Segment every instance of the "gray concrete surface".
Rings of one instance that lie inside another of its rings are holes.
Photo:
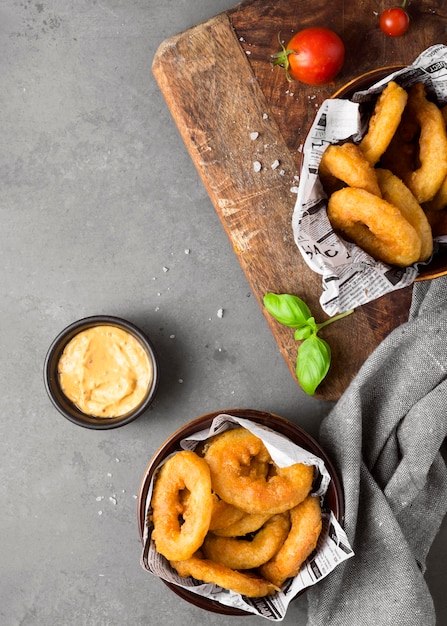
[[[5,626],[100,626],[157,624],[164,626],[264,624],[261,618],[232,618],[204,612],[186,603],[141,569],[135,499],[142,475],[154,451],[172,431],[190,419],[210,411],[240,406],[275,412],[301,425],[314,435],[331,405],[306,397],[291,378],[150,72],[155,50],[164,39],[231,7],[231,0],[46,0],[1,0],[0,15],[1,324],[0,523],[0,623]],[[103,432],[84,430],[63,419],[50,404],[43,385],[42,366],[49,343],[62,328],[78,318],[101,313],[123,316],[141,325],[151,336],[162,360],[162,380],[154,406],[138,421],[122,429]],[[445,526],[432,552],[427,576],[444,625],[447,621],[445,589],[447,530]],[[291,605],[284,626],[306,624],[306,601],[304,596]]]

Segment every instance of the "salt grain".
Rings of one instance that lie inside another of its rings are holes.
[[[222,308],[217,311],[217,317],[222,318],[223,318],[223,316],[224,312]]]
[[[253,164],[253,168],[255,172],[260,172],[262,167],[261,163],[258,161],[254,161]]]

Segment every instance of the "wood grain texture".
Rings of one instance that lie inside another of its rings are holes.
[[[389,5],[384,2],[365,0],[355,3],[341,1],[330,3],[319,0],[280,1],[248,0],[232,9],[163,42],[153,61],[153,72],[182,137],[260,306],[264,295],[269,291],[293,293],[305,299],[320,322],[327,317],[319,306],[322,279],[308,269],[293,239],[291,220],[296,196],[291,190],[299,173],[302,145],[318,108],[324,99],[352,78],[376,67],[409,63],[429,45],[446,42],[447,8],[442,0],[409,3],[412,25],[408,34],[400,38],[388,38],[381,33],[374,13]],[[351,316],[326,328],[322,334],[332,347],[333,359],[329,374],[315,396],[328,400],[338,399],[367,357],[389,332],[406,320],[411,297],[411,287],[385,296],[360,308]],[[297,31],[309,25],[328,25],[344,38],[346,58],[343,70],[333,85],[318,88],[286,81],[283,72],[271,65],[271,57],[278,49],[278,31],[286,41]],[[266,319],[295,380],[296,343],[291,330],[283,327],[266,314]],[[254,162],[261,163],[261,171],[255,171]],[[256,140],[251,133],[259,133]]]

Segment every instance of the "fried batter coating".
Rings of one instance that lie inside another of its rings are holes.
[[[339,231],[362,248],[374,258],[389,264],[405,267],[414,263],[420,258],[421,250],[421,239],[412,225],[404,218],[399,209],[385,200],[362,189],[345,188],[334,193],[330,198],[328,204],[328,217],[334,229]]]
[[[223,528],[213,530],[213,533],[218,536],[225,537],[240,537],[255,532],[261,528],[270,517],[272,517],[270,513],[265,514],[261,513],[254,514],[246,513],[241,519],[230,526]]]
[[[407,92],[394,81],[390,81],[378,98],[372,115],[369,122],[368,130],[359,145],[359,146],[367,161],[373,166],[376,164],[389,145],[400,123],[402,115],[406,105],[408,97]]]
[[[423,208],[432,211],[441,211],[447,208],[447,176],[442,183],[439,189],[433,199],[429,202],[425,203]]]
[[[210,468],[213,490],[225,501],[249,513],[278,514],[291,508],[303,500],[309,493],[312,485],[314,468],[300,463],[284,468],[276,468],[272,462],[269,454],[261,439],[242,427],[223,432],[216,436],[207,448],[204,457]]]
[[[286,579],[297,575],[303,563],[315,549],[322,527],[321,508],[319,498],[309,495],[305,500],[290,511],[291,529],[283,545],[273,558],[260,568],[261,575],[279,588]]]
[[[382,194],[383,199],[398,208],[403,216],[414,228],[418,234],[421,240],[421,252],[418,261],[425,261],[429,259],[433,251],[433,236],[431,228],[426,216],[423,210],[407,186],[396,176],[388,170],[377,168],[377,175]]]
[[[419,145],[419,157],[420,167],[406,174],[403,179],[420,204],[433,199],[447,175],[447,140],[446,125],[440,109],[426,98],[425,89],[421,83],[417,83],[410,89],[407,106],[409,115],[416,121],[420,128]]]
[[[212,583],[224,588],[248,597],[262,597],[273,594],[278,590],[275,585],[261,577],[249,572],[240,572],[227,567],[219,563],[194,556],[187,560],[181,561],[171,561],[171,566],[177,571],[179,575],[185,578],[189,576],[206,583]]]
[[[256,534],[253,539],[249,539],[233,537],[220,537],[209,533],[205,539],[202,549],[206,558],[220,563],[232,569],[240,569],[244,570],[258,567],[271,559],[283,544],[290,529],[290,517],[288,512],[271,516]]]
[[[210,472],[206,461],[191,451],[185,450],[176,453],[163,465],[156,480],[151,501],[154,528],[152,534],[158,552],[165,556],[168,560],[173,559],[183,560],[192,556],[202,544],[209,527],[213,505]],[[178,519],[182,517],[183,523]]]
[[[235,525],[238,522],[247,515],[245,512],[220,499],[217,494],[213,494],[213,508],[209,528],[210,531],[224,530]]]
[[[364,189],[377,196],[381,197],[381,192],[379,187],[375,170],[366,159],[358,145],[348,142],[342,145],[329,145],[323,153],[319,168],[319,173],[321,181],[326,193],[331,194],[334,190],[334,179],[341,180],[349,186]]]

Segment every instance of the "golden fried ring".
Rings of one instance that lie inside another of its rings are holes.
[[[433,199],[429,202],[425,203],[423,208],[432,211],[440,211],[444,210],[447,206],[447,176],[443,181],[439,189]]]
[[[210,531],[224,530],[233,526],[243,518],[247,516],[245,512],[222,500],[215,494],[213,494],[213,508],[209,528]]]
[[[433,236],[431,228],[426,216],[423,210],[412,193],[399,177],[394,175],[391,171],[378,168],[377,173],[379,184],[382,192],[382,196],[384,200],[397,207],[403,216],[414,228],[418,234],[421,240],[421,252],[418,261],[425,261],[429,259],[433,251]]]
[[[419,203],[427,202],[433,199],[447,175],[447,140],[446,125],[440,109],[433,103],[427,100],[424,87],[421,83],[417,83],[410,90],[407,104],[408,112],[416,121],[420,127],[419,146],[419,157],[420,167],[404,176],[404,181],[413,193]]]
[[[400,123],[403,112],[407,103],[408,95],[406,91],[395,82],[391,80],[380,95],[375,105],[374,111],[370,119],[367,132],[361,141],[359,146],[367,161],[373,166],[377,163],[382,155],[388,147]]]
[[[315,549],[322,527],[321,510],[319,498],[308,496],[305,500],[290,511],[291,529],[283,545],[272,559],[267,563],[261,566],[260,571],[263,577],[280,587],[286,579],[297,575],[303,563]]]
[[[284,512],[303,500],[309,494],[313,480],[313,467],[299,463],[285,468],[276,468],[272,462],[266,467],[275,471],[274,475],[259,472],[259,462],[265,463],[270,456],[262,440],[243,427],[239,427],[224,432],[216,436],[205,451],[205,459],[210,468],[213,490],[225,501],[249,513],[275,514]]]
[[[366,159],[359,147],[359,146],[349,142],[342,145],[329,145],[323,153],[319,168],[320,179],[326,192],[332,192],[334,187],[332,182],[334,178],[342,181],[349,186],[364,189],[380,197],[381,194],[376,175],[375,170]]]
[[[213,530],[213,533],[218,536],[225,537],[241,537],[250,533],[253,533],[257,531],[266,523],[268,519],[272,517],[271,513],[263,514],[262,513],[252,514],[246,513],[241,519],[232,525],[225,528]]]
[[[206,558],[220,563],[232,569],[240,569],[244,570],[256,568],[270,560],[276,553],[284,542],[290,529],[290,517],[288,512],[271,517],[256,534],[253,539],[249,539],[230,537],[220,537],[209,533],[205,539],[202,549]]]
[[[209,527],[213,505],[209,467],[203,458],[191,451],[185,450],[175,454],[163,465],[156,480],[151,501],[154,528],[152,534],[158,552],[165,556],[168,560],[173,559],[183,560],[192,556],[202,544]],[[180,523],[179,517],[183,517],[183,523]]]
[[[221,564],[207,559],[203,559],[193,556],[187,560],[181,561],[171,561],[171,566],[177,571],[180,576],[185,578],[189,576],[206,583],[212,583],[229,590],[247,597],[262,597],[273,594],[278,590],[275,585],[259,576],[248,572],[241,572],[233,570]]]
[[[339,231],[349,239],[353,241],[374,258],[389,264],[403,267],[413,264],[420,258],[421,248],[421,240],[415,229],[402,215],[398,208],[386,201],[361,189],[345,188],[332,194],[328,202],[328,217],[334,229]]]

